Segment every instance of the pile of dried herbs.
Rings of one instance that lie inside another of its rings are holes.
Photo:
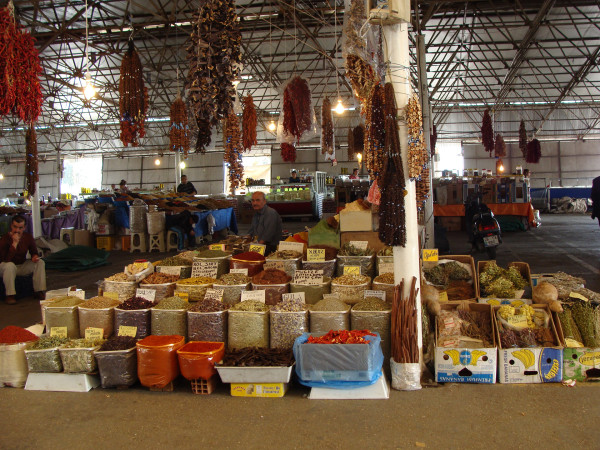
[[[516,266],[510,266],[507,270],[498,266],[495,261],[489,261],[479,276],[480,287],[482,296],[487,297],[510,298],[514,298],[516,290],[524,289],[529,283],[524,279],[519,270]]]

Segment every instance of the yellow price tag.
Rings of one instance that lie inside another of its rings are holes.
[[[148,266],[148,262],[135,262],[134,261],[133,266],[137,268],[146,269]]]
[[[137,333],[137,327],[133,326],[128,326],[120,325],[119,328],[118,332],[118,336],[123,336],[136,337]]]
[[[441,291],[439,294],[439,301],[440,303],[444,303],[449,301],[447,292],[445,291]]]
[[[89,327],[85,329],[85,339],[90,340],[98,340],[103,338],[103,328],[99,328]]]
[[[359,275],[361,274],[360,270],[360,266],[344,266],[343,274],[346,275]]]
[[[181,292],[175,292],[174,295],[186,301],[187,302],[189,302],[189,293]]]
[[[251,244],[249,247],[249,251],[258,253],[264,256],[265,255],[266,247],[265,245],[261,244]]]
[[[105,297],[116,300],[119,300],[119,297],[117,292],[104,292],[103,295]]]
[[[50,336],[53,337],[63,338],[67,338],[67,327],[52,327],[50,330]]]
[[[587,302],[590,300],[586,298],[586,297],[581,294],[574,292],[570,292],[569,297],[582,300]]]
[[[507,318],[507,322],[511,325],[517,328],[525,328],[528,326],[526,314],[518,314],[518,315],[508,316]]]
[[[307,249],[307,261],[312,262],[324,262],[325,260],[325,249],[309,249],[311,248]]]
[[[225,244],[210,244],[209,246],[209,250],[216,250],[225,251]]]
[[[423,249],[422,252],[422,257],[423,261],[432,262],[437,262],[439,254],[438,249]]]

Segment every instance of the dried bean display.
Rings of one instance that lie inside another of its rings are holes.
[[[55,373],[62,372],[63,368],[58,348],[66,343],[69,339],[47,336],[43,336],[37,341],[27,344],[25,352],[29,372],[42,372]]]
[[[233,305],[228,312],[228,349],[239,349],[247,347],[254,347],[265,348],[269,347],[269,307],[261,302],[251,301],[246,301]]]
[[[330,330],[348,330],[350,327],[349,318],[350,306],[340,300],[332,298],[327,298],[311,306],[310,313],[310,332],[319,335],[327,333]]]
[[[274,349],[249,347],[236,350],[228,350],[223,359],[222,365],[230,367],[253,367],[257,366],[264,367],[290,367],[294,362],[293,352],[288,349]]]
[[[137,340],[131,337],[118,336],[109,338],[95,353],[95,355],[101,382],[103,388],[131,386],[137,382],[137,353],[135,348]]]
[[[339,299],[349,304],[354,304],[364,298],[364,291],[369,289],[371,286],[371,281],[370,277],[363,275],[343,275],[332,280],[331,287],[331,292],[339,295]]]
[[[212,287],[215,282],[217,282],[217,278],[205,277],[196,277],[182,280],[179,280],[176,284],[175,292],[187,293],[189,296],[189,301],[201,301],[203,300],[207,290]]]
[[[104,341],[103,339],[97,340],[79,339],[69,340],[69,341],[59,348],[59,352],[64,372],[67,373],[90,373],[96,371],[96,361],[94,357],[94,351],[97,350]]]
[[[173,335],[186,336],[187,326],[187,314],[190,304],[184,300],[178,297],[171,297],[161,300],[151,311],[151,325],[152,335],[161,336]]]
[[[213,299],[206,299],[193,306],[188,312],[188,321],[187,334],[189,342],[190,341],[227,342],[227,314],[226,310],[229,305],[223,303]]]
[[[150,309],[154,304],[154,303],[138,297],[136,297],[125,302],[117,308],[115,310],[115,323],[114,330],[118,333],[120,326],[133,326],[137,328],[136,338],[141,339],[149,335],[151,330],[151,322]]]
[[[294,342],[297,337],[308,331],[308,313],[306,304],[295,299],[288,299],[272,307],[270,311],[270,348],[292,349]]]
[[[300,284],[292,282],[290,284],[290,292],[292,293],[305,292],[305,300],[306,304],[314,304],[323,299],[323,294],[329,294],[331,290],[331,280],[328,276],[323,278],[323,283],[316,285],[312,285]]]

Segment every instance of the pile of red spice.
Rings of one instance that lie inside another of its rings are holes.
[[[151,335],[137,342],[137,346],[148,347],[157,347],[171,345],[176,344],[182,342],[182,336],[176,335],[165,335],[163,336]]]
[[[350,331],[346,330],[331,330],[326,334],[319,337],[309,336],[307,343],[310,344],[369,344],[368,340],[364,339],[364,336],[377,336],[368,330],[354,330]]]
[[[291,277],[285,272],[277,269],[266,269],[256,275],[252,279],[253,284],[284,284],[290,281]]]
[[[244,252],[236,255],[231,258],[238,261],[251,262],[257,262],[264,261],[265,257],[259,253],[257,252],[247,251],[249,252]]]
[[[36,335],[25,329],[15,326],[8,326],[1,330],[0,331],[0,344],[11,344],[35,341],[39,339]]]

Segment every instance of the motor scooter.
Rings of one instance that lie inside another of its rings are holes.
[[[493,212],[481,200],[481,194],[476,194],[469,197],[465,205],[465,223],[469,238],[473,248],[479,251],[486,251],[490,259],[495,259],[497,247],[502,243],[501,230],[498,222],[494,216]]]

